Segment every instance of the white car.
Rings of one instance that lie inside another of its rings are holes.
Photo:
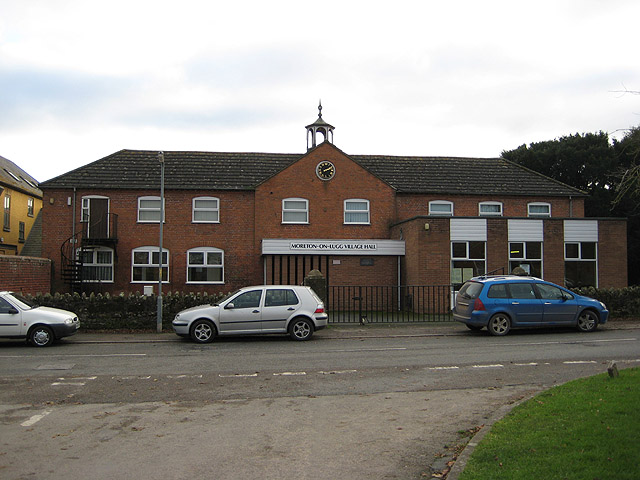
[[[81,324],[76,315],[71,312],[54,308],[37,306],[22,296],[13,292],[3,291],[0,294],[0,337],[9,338],[26,338],[33,346],[44,347],[51,345],[55,340],[76,334]]]
[[[178,313],[172,323],[175,333],[180,336],[187,337],[198,343],[209,343],[218,335],[267,334],[273,333],[288,334],[295,340],[308,340],[314,332],[327,326],[328,318],[323,302],[310,287],[305,286],[271,285],[246,287],[231,293],[218,303],[211,305],[204,305],[184,310]]]

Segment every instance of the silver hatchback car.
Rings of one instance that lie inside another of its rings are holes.
[[[216,304],[199,306],[184,310],[178,313],[172,323],[173,329],[177,335],[190,338],[197,343],[209,343],[218,335],[269,334],[289,334],[292,339],[301,341],[310,339],[314,332],[327,326],[328,318],[323,302],[309,286],[270,285],[245,287],[230,294]]]

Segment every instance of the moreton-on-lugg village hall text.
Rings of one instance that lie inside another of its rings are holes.
[[[123,150],[40,184],[43,194],[43,256],[53,260],[52,291],[81,290],[112,293],[135,292],[157,284],[162,261],[163,290],[219,293],[254,284],[300,284],[312,268],[321,271],[330,286],[454,285],[454,289],[471,276],[488,273],[508,273],[520,265],[529,274],[566,286],[622,287],[627,285],[626,219],[584,218],[585,193],[501,158],[461,158],[346,154],[334,145],[333,127],[323,119],[321,106],[316,122],[306,126],[307,151],[301,154],[165,151],[163,248],[160,260],[159,239],[161,170],[158,151]]]

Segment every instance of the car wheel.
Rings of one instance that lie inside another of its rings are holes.
[[[590,310],[585,310],[579,315],[578,320],[577,327],[579,331],[584,332],[591,332],[597,329],[598,323],[598,317],[596,313]]]
[[[464,324],[468,327],[467,328],[475,332],[479,331],[484,327],[476,325]]]
[[[216,328],[214,324],[210,321],[205,319],[200,319],[193,322],[190,331],[190,335],[193,341],[197,343],[211,343],[214,339],[216,335]]]
[[[487,328],[491,335],[498,336],[502,336],[506,335],[509,331],[511,327],[511,320],[506,314],[498,313],[491,317],[488,323]]]
[[[55,338],[53,332],[49,327],[45,326],[35,326],[30,332],[28,337],[31,344],[37,347],[45,347],[50,346],[53,342]]]
[[[289,333],[292,339],[300,341],[304,341],[310,339],[313,334],[314,328],[312,323],[308,319],[302,318],[295,318],[291,323],[289,329]]]

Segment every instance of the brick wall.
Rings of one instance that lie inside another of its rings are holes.
[[[620,288],[628,285],[627,257],[627,224],[626,220],[616,219],[599,219],[598,267],[599,287],[604,288],[609,287]]]
[[[0,290],[6,290],[18,292],[24,294],[50,293],[51,271],[51,261],[47,259],[30,257],[0,255]]]

